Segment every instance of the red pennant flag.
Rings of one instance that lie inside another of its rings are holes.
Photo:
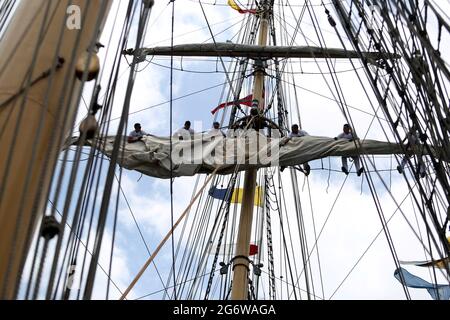
[[[258,254],[258,249],[259,249],[257,245],[254,244],[250,244],[250,249],[249,256],[255,255]]]
[[[236,101],[232,101],[224,103],[223,103],[219,105],[210,112],[214,115],[219,110],[231,105],[234,105],[235,103],[251,107],[253,98],[253,95],[248,95],[248,96]]]

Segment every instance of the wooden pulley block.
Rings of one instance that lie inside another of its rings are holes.
[[[86,139],[90,139],[94,138],[96,131],[97,133],[98,128],[98,124],[96,119],[94,115],[89,115],[80,123],[79,130],[81,135],[86,134]]]
[[[96,78],[99,73],[100,69],[100,61],[96,53],[91,53],[86,51],[81,54],[76,64],[75,70],[76,76],[79,80],[83,80],[83,74],[87,68],[87,81],[90,81]]]

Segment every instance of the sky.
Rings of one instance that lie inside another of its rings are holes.
[[[365,175],[358,177],[353,173],[346,177],[340,170],[340,158],[311,161],[312,173],[307,179],[301,174],[297,175],[302,210],[309,250],[314,252],[311,256],[312,273],[317,299],[362,299],[406,299],[402,287],[393,275],[395,267],[384,233],[379,234],[383,229]],[[111,278],[123,292],[148,258],[149,253],[136,228],[136,220],[151,253],[171,227],[170,211],[169,181],[152,178],[124,169],[122,173],[122,193],[120,199]],[[293,98],[287,100],[291,123],[299,123],[310,135],[334,137],[341,132],[342,125],[346,122],[338,103],[331,98],[336,94],[334,87],[328,87],[326,80],[330,80],[326,63],[303,59],[294,64],[296,91],[285,91],[291,97],[297,94],[299,102],[298,109]],[[425,260],[426,256],[419,240],[413,230],[420,230],[419,237],[424,235],[424,226],[412,205],[405,179],[395,171],[397,159],[380,157],[374,160],[381,176],[371,173],[383,211],[387,218],[394,216],[388,225],[399,260]],[[168,102],[170,98],[169,60],[154,57],[152,63],[144,62],[139,65],[128,122],[128,132],[137,121],[147,133],[162,136],[169,136],[170,111]],[[359,136],[384,141],[393,137],[388,129],[386,135],[382,128],[389,128],[384,120],[374,120],[373,113],[379,107],[373,94],[364,92],[367,82],[362,86],[352,70],[352,65],[347,61],[333,61],[352,121]],[[225,82],[222,64],[214,60],[198,62],[191,59],[176,59],[172,90],[175,99]],[[185,120],[203,124],[203,128],[195,127],[196,131],[207,130],[214,119],[209,111],[225,99],[222,95],[222,85],[217,87],[173,101],[173,130],[181,127]],[[174,44],[211,42],[211,35],[198,1],[178,0],[175,4]],[[245,16],[224,5],[227,1],[204,1],[204,10],[217,42],[237,41],[235,35],[242,27],[241,23]],[[127,298],[134,299],[156,292],[143,299],[161,299],[163,286],[157,272],[167,281],[172,261],[172,254],[169,241],[155,260],[156,268],[151,265]],[[107,82],[126,9],[126,1],[114,0],[101,40],[107,46],[98,53],[103,65],[102,82]],[[155,1],[144,42],[147,47],[170,44],[172,5],[164,1]],[[176,178],[173,185],[173,213],[176,220],[190,202],[196,184],[202,185],[206,176]],[[284,183],[281,191],[286,199],[284,221],[297,233],[295,207],[290,171],[286,170],[281,176],[275,175],[275,181]],[[341,47],[327,19],[320,1],[312,1],[328,47]],[[129,70],[126,62],[122,62],[112,118],[119,118],[125,93]],[[308,14],[306,14],[300,31],[294,45],[319,45]],[[109,250],[112,240],[112,213],[109,217],[99,264],[106,269],[109,264]],[[105,299],[106,276],[99,270],[93,298]],[[275,215],[272,221],[275,249],[280,247],[280,222]],[[275,253],[276,276],[285,275],[282,264],[283,256],[278,249]],[[291,250],[300,271],[302,260],[298,243],[294,241]],[[412,299],[431,299],[425,290],[409,289]],[[430,281],[428,270],[407,266],[409,271]],[[110,124],[109,134],[114,134],[119,121],[113,120]],[[121,295],[112,286],[109,299],[117,299]],[[280,298],[286,299],[291,293],[285,288],[279,290]],[[88,102],[93,85],[88,85],[83,98]],[[86,115],[86,109],[81,107],[77,119],[77,123]],[[358,61],[354,61],[359,75],[366,79]],[[250,84],[245,82],[243,96],[250,93]],[[175,240],[183,236],[180,226],[175,233]],[[292,8],[297,16],[302,9],[301,4]],[[289,36],[294,30],[289,27],[281,33]],[[186,231],[195,224],[191,218],[187,222]],[[365,168],[373,171],[370,161],[366,161]],[[111,199],[115,199],[118,191],[114,187]],[[305,283],[301,279],[298,285],[305,291]],[[399,211],[397,206],[407,196]],[[445,279],[439,274],[438,279],[445,284]],[[135,36],[135,30],[129,34],[131,40]],[[336,13],[327,5],[337,21]],[[262,271],[267,272],[266,260]]]

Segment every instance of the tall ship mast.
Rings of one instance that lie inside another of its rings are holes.
[[[450,29],[446,6],[431,0],[411,1],[301,1],[267,0],[253,1],[215,0],[156,2],[150,0],[132,1],[7,1],[0,5],[0,143],[5,151],[0,153],[0,298],[5,299],[132,299],[207,300],[450,299],[449,243],[450,195],[450,132],[448,44]]]

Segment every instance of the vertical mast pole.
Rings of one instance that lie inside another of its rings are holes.
[[[73,0],[67,8],[69,1],[51,0],[34,0],[32,1],[21,1],[0,43],[0,131],[0,144],[4,150],[0,154],[0,299],[14,299],[23,262],[29,247],[30,239],[45,208],[49,186],[64,135],[68,133],[77,111],[74,97],[81,93],[81,83],[76,79],[74,61],[97,41],[112,1],[108,0]],[[64,58],[65,63],[59,69],[54,68],[56,57]],[[37,82],[27,85],[47,71],[47,77]],[[68,90],[75,84],[73,94]],[[69,120],[64,123],[63,117]]]
[[[246,300],[248,296],[249,252],[253,213],[257,173],[257,169],[252,169],[245,172],[243,196],[239,225],[236,250],[236,255],[233,261],[233,276],[231,300]],[[268,21],[269,9],[268,1],[264,0],[261,4],[261,20],[259,32],[258,45],[263,46],[267,44],[268,31],[269,25]],[[263,94],[264,82],[264,70],[256,69],[253,90],[253,99],[258,101],[258,108],[264,111],[264,98]]]

